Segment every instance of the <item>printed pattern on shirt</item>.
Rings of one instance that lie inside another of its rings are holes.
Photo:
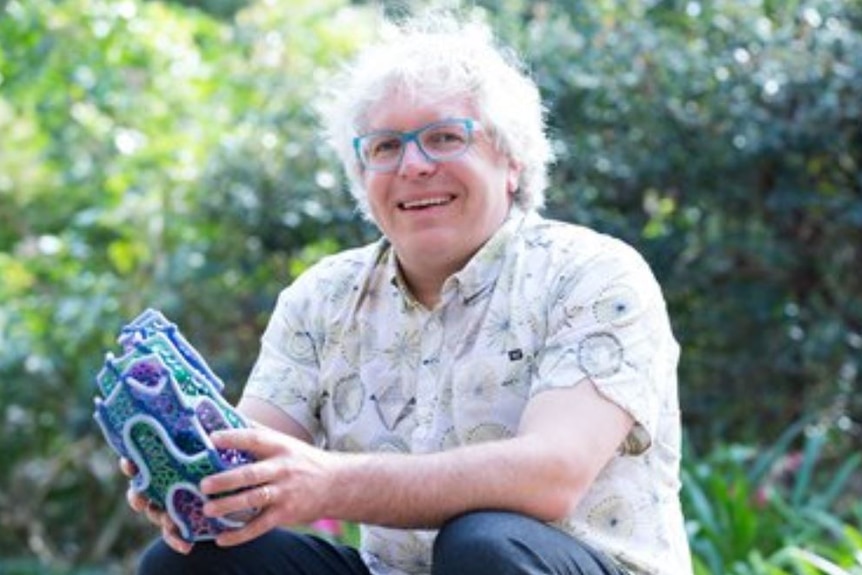
[[[262,342],[262,350],[244,393],[272,403],[305,427],[320,445],[335,451],[428,452],[515,436],[521,414],[530,398],[549,389],[571,387],[586,379],[634,418],[636,425],[576,510],[558,526],[609,553],[635,573],[690,574],[689,556],[677,496],[680,434],[676,374],[678,347],[672,335],[660,289],[644,260],[624,243],[581,227],[514,210],[505,224],[461,271],[446,280],[439,305],[430,311],[417,303],[403,285],[393,251],[385,240],[322,260],[282,292]],[[418,574],[430,572],[430,551],[435,532],[386,529],[370,526],[362,528],[362,553],[374,574]]]

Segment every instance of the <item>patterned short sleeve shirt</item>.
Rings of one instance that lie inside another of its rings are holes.
[[[323,259],[282,292],[262,341],[262,350],[244,393],[271,403],[304,426],[320,445],[333,451],[424,453],[514,436],[527,401],[548,389],[568,387],[588,379],[605,396],[633,416],[636,426],[576,509],[557,526],[604,551],[635,574],[687,575],[692,572],[679,502],[680,425],[676,373],[679,350],[670,327],[661,290],[645,261],[627,244],[588,229],[513,210],[506,222],[461,271],[446,280],[438,306],[429,310],[415,301],[402,281],[391,245],[385,240]],[[362,555],[375,575],[429,573],[434,531],[362,526]]]

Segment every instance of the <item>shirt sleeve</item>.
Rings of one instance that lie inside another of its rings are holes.
[[[313,324],[313,307],[314,279],[310,276],[302,277],[281,292],[262,338],[260,352],[242,395],[268,402],[298,422],[317,442],[321,441],[320,411],[318,350],[320,346],[321,333]]]
[[[675,390],[678,346],[672,334],[661,290],[648,265],[634,249],[620,241],[605,237],[590,258],[567,266],[552,279],[551,299],[549,303],[546,345],[537,359],[537,377],[531,390],[531,395],[549,388],[572,386],[586,379],[592,382],[601,394],[628,412],[637,423],[621,448],[625,453],[636,455],[647,450],[658,433],[660,417]]]

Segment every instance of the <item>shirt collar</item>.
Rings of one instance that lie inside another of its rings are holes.
[[[519,207],[513,205],[501,226],[468,262],[463,268],[448,278],[443,285],[443,301],[447,300],[447,293],[456,288],[463,304],[468,305],[480,299],[483,294],[490,291],[497,282],[507,250],[512,238],[518,233],[526,215]],[[421,305],[414,297],[407,286],[390,244],[386,241],[386,268],[392,285],[398,289],[408,307],[413,308]]]

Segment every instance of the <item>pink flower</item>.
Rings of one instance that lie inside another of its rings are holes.
[[[335,537],[339,537],[343,535],[343,530],[341,522],[337,520],[324,518],[316,521],[311,524],[311,528],[319,532]]]

